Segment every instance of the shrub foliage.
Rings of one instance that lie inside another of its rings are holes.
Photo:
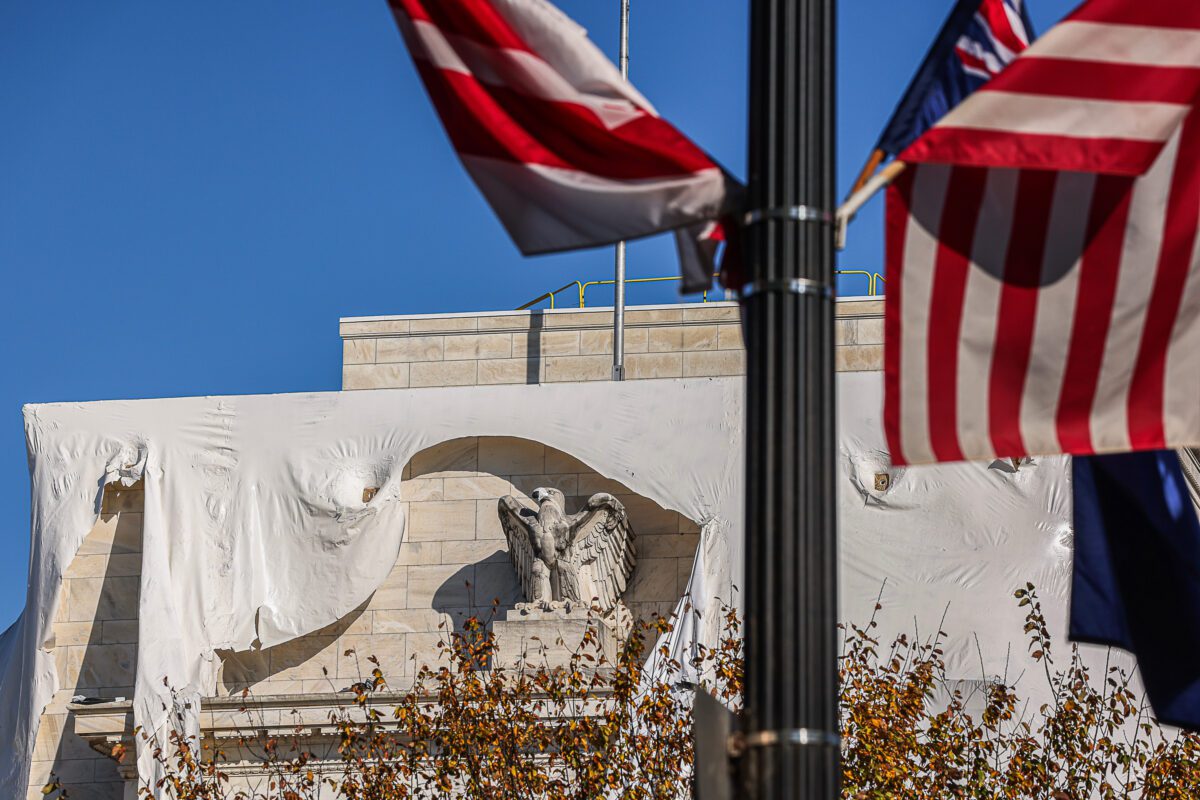
[[[688,665],[672,661],[661,641],[671,627],[664,618],[637,627],[614,658],[606,660],[592,631],[563,667],[493,666],[498,646],[487,624],[473,617],[461,631],[446,632],[437,666],[421,666],[410,689],[394,693],[374,658],[366,658],[371,673],[351,688],[354,702],[329,717],[336,744],[316,753],[309,726],[298,725],[289,736],[270,737],[250,732],[226,747],[196,746],[177,733],[153,753],[167,774],[157,790],[176,800],[316,800],[321,797],[366,800],[465,798],[472,800],[666,800],[690,796],[693,756],[690,708],[693,690],[709,691],[737,711],[743,686],[739,614],[724,608],[724,632],[718,648],[701,650]],[[902,635],[881,644],[876,620],[844,627],[841,663],[842,795],[855,800],[968,798],[972,799],[1189,798],[1200,796],[1200,738],[1159,727],[1133,688],[1128,671],[1110,664],[1095,674],[1073,645],[1058,659],[1035,589],[1031,583],[1014,593],[1026,613],[1024,633],[1051,700],[1035,708],[1021,699],[1015,678],[986,676],[969,691],[947,678],[941,631],[924,639]],[[246,763],[247,753],[260,781],[250,789],[229,776],[234,762]],[[247,699],[247,731],[253,731],[253,702]],[[45,793],[67,796],[54,782]],[[120,745],[113,758],[127,757]]]
[[[874,618],[864,627],[846,626],[840,675],[843,748],[843,796],[865,800],[888,798],[982,798],[1071,800],[1093,798],[1192,798],[1200,796],[1200,738],[1163,729],[1131,686],[1131,674],[1107,662],[1102,673],[1094,674],[1073,644],[1057,664],[1050,634],[1033,584],[1015,591],[1015,599],[1026,611],[1024,630],[1031,656],[1041,666],[1051,699],[1034,709],[1022,700],[1015,682],[1005,677],[982,680],[976,694],[966,694],[946,679],[941,633],[921,643],[900,635],[884,649],[875,635]],[[935,704],[933,697],[949,698]]]

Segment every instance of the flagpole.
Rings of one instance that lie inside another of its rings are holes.
[[[848,196],[852,195],[862,189],[876,172],[879,167],[888,155],[882,149],[875,149],[871,153],[868,159],[852,187]]]
[[[749,181],[744,236],[745,285],[742,306],[747,352],[745,562],[745,717],[741,739],[740,797],[755,800],[835,800],[839,795],[835,463],[834,306],[833,279],[835,183],[834,120],[834,48],[835,0],[751,0],[750,48]]]
[[[885,188],[908,167],[904,161],[894,160],[885,167],[870,176],[861,186],[857,186],[837,210],[836,248],[842,251],[845,247],[847,228],[858,212],[876,193]]]
[[[625,284],[626,276],[626,242],[617,242],[615,254],[614,300],[613,358],[612,380],[623,381],[625,377],[624,350]],[[629,70],[629,32],[630,0],[620,0],[620,26],[619,67],[622,78],[627,79]]]

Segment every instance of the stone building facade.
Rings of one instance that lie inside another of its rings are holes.
[[[612,310],[602,308],[349,318],[341,320],[344,390],[599,381],[610,379],[612,363]],[[717,303],[633,307],[626,314],[626,378],[632,380],[728,376],[744,374],[744,352],[737,303]],[[837,367],[839,371],[865,371],[882,369],[883,300],[848,299],[837,303]]]
[[[420,663],[436,663],[438,640],[472,614],[507,613],[521,598],[496,511],[497,498],[509,494],[526,497],[538,486],[553,486],[566,493],[570,512],[596,492],[614,493],[625,505],[638,536],[638,562],[624,600],[636,616],[670,612],[686,587],[699,537],[697,524],[594,472],[575,457],[528,440],[480,436],[455,440],[418,453],[404,469],[402,492],[407,525],[405,541],[389,577],[367,602],[329,627],[274,648],[222,654],[220,695],[203,702],[202,730],[209,737],[231,736],[245,724],[238,711],[248,689],[262,730],[291,729],[299,718],[311,720],[315,737],[331,709],[348,701],[343,689],[371,670],[365,657],[375,655],[393,687],[402,689]],[[138,640],[137,601],[141,560],[142,493],[138,486],[105,490],[100,518],[67,572],[54,631],[54,654],[62,688],[42,716],[27,797],[39,797],[52,773],[77,797],[133,798],[137,789],[129,759],[121,766],[105,755],[119,742],[132,748],[131,700]],[[351,318],[340,321],[344,347],[343,390],[390,389],[609,380],[611,369],[611,309]],[[742,375],[744,358],[736,303],[636,307],[627,313],[627,375],[630,380]],[[837,351],[839,371],[879,370],[882,362],[882,301],[839,302]]]

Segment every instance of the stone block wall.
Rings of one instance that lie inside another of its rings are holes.
[[[54,627],[54,654],[61,687],[43,714],[35,746],[27,798],[43,798],[41,790],[53,773],[67,787],[80,787],[73,796],[118,800],[124,797],[124,781],[115,762],[92,749],[74,731],[74,719],[67,708],[75,695],[96,698],[132,698],[136,663],[137,619],[141,556],[143,492],[140,484],[127,488],[110,485],[103,494],[101,518],[87,536],[77,556],[67,568]]]
[[[398,316],[342,319],[340,330],[343,341],[343,390],[527,383],[579,382],[610,380],[612,365],[612,312],[611,308],[497,312],[475,314]],[[626,314],[626,374],[628,379],[683,378],[740,375],[744,373],[744,349],[737,303],[719,303],[632,307]],[[848,300],[837,303],[837,367],[841,372],[882,369],[883,302],[879,300]]]

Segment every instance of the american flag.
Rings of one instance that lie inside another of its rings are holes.
[[[1194,111],[1200,90],[1200,2],[1153,2],[1149,0],[1088,0],[899,156],[913,166],[889,189],[886,228],[888,288],[885,328],[885,424],[893,461],[898,464],[1064,453],[1085,454],[1200,444],[1200,259],[1196,251],[1200,206],[1200,119]]]
[[[520,250],[527,255],[601,245],[692,225],[700,236],[708,221],[735,207],[740,187],[705,153],[660,116],[587,37],[585,31],[546,0],[388,0],[429,95],[461,160]],[[697,268],[706,285],[711,283],[711,264]]]

